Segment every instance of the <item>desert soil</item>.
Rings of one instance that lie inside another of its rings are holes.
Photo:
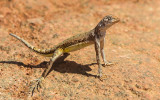
[[[160,100],[160,0],[71,0],[0,0],[0,100],[21,100],[25,99],[42,100],[117,100]],[[103,67],[103,74],[107,76],[102,82],[97,78],[96,78],[98,66],[97,67],[94,46],[90,46],[80,50],[71,53],[63,62],[54,64],[53,69],[49,74],[44,82],[42,87],[39,92],[36,90],[32,98],[28,93],[33,80],[39,78],[42,73],[47,66],[47,63],[50,59],[37,54],[28,49],[19,41],[9,35],[9,33],[13,33],[23,38],[30,43],[39,48],[50,48],[69,37],[79,33],[86,32],[94,28],[101,19],[108,14],[114,15],[122,19],[119,23],[107,30],[105,46],[106,58],[115,65]]]

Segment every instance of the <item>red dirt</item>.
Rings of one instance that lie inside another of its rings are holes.
[[[0,3],[0,77],[0,100],[17,99],[31,99],[35,100],[37,99],[52,100],[54,99],[59,100],[63,99],[67,100],[69,99],[76,100],[74,99],[97,100],[118,100],[122,99],[129,100],[158,100],[160,97],[160,26],[160,0],[89,0],[58,0],[1,0]],[[9,33],[13,33],[23,38],[32,44],[38,47],[43,48],[53,47],[53,46],[71,36],[80,33],[88,31],[95,27],[99,20],[108,14],[112,14],[119,17],[122,21],[107,30],[105,50],[107,60],[116,64],[112,66],[103,67],[103,73],[107,76],[106,80],[102,81],[94,77],[97,73],[97,69],[96,61],[94,47],[90,46],[81,50],[72,53],[61,63],[54,66],[53,71],[48,75],[40,92],[35,92],[33,97],[27,97],[27,91],[29,90],[30,82],[40,76],[46,66],[45,61],[49,61],[49,59],[36,54],[28,49],[21,43],[9,35]]]

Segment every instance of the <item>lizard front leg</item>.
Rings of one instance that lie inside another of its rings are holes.
[[[95,44],[96,58],[98,66],[98,76],[101,77],[102,75],[102,68],[100,56],[100,42],[99,38],[95,36]]]
[[[104,37],[100,42],[100,45],[101,55],[104,62],[104,65],[107,66],[114,64],[109,62],[106,60],[104,49],[105,39]]]
[[[35,85],[31,88],[32,96],[33,94],[35,89],[37,89],[38,92],[38,88],[41,87],[41,82],[45,79],[49,72],[52,67],[52,66],[56,59],[60,57],[61,55],[62,53],[63,55],[63,49],[60,48],[56,50],[53,55],[50,61],[49,65],[45,70],[40,78],[36,79]]]

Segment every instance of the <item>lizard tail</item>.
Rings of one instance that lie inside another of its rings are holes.
[[[39,49],[33,46],[23,39],[18,36],[14,34],[10,33],[10,35],[14,37],[20,41],[26,45],[24,46],[26,46],[30,49],[37,53],[41,54],[45,54],[47,50],[43,49]]]

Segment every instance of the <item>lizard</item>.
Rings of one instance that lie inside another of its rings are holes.
[[[36,79],[35,85],[31,90],[33,95],[35,89],[39,90],[38,89],[40,86],[41,88],[41,83],[46,77],[51,69],[53,64],[56,60],[57,59],[62,55],[66,53],[70,53],[70,52],[78,50],[93,44],[95,45],[96,59],[98,66],[98,75],[97,75],[100,79],[102,76],[102,66],[100,57],[101,55],[105,66],[108,65],[112,64],[107,61],[105,57],[104,47],[106,31],[107,29],[116,23],[120,21],[120,19],[112,15],[107,15],[98,23],[96,27],[91,30],[87,32],[75,35],[67,39],[62,42],[61,42],[53,47],[48,49],[40,49],[33,46],[23,39],[16,35],[11,33],[9,34],[19,40],[27,46],[27,47],[35,52],[44,56],[51,57],[48,67],[45,69],[40,78]]]

